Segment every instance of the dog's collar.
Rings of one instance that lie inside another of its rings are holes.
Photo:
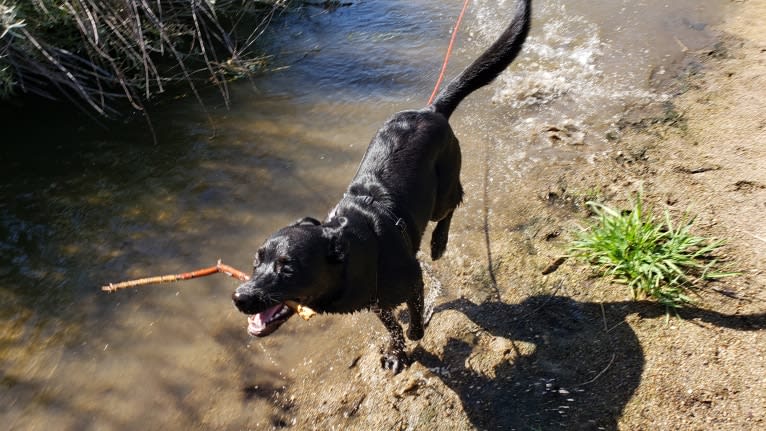
[[[349,199],[366,206],[372,206],[376,208],[386,215],[393,223],[393,224],[400,232],[408,248],[411,249],[412,245],[407,229],[407,225],[404,219],[398,216],[384,204],[378,201],[373,197],[368,195],[352,195],[344,192],[344,199]]]

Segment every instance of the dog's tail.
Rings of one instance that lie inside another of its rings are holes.
[[[530,25],[530,18],[531,0],[516,0],[516,11],[513,19],[509,26],[494,44],[483,53],[459,75],[455,78],[440,92],[431,106],[433,110],[449,118],[462,100],[476,90],[490,83],[513,61],[520,51],[528,33]]]

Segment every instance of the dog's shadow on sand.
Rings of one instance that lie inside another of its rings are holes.
[[[518,305],[492,301],[478,305],[462,299],[442,304],[435,311],[455,310],[462,313],[492,336],[493,344],[484,349],[494,355],[504,355],[504,360],[492,362],[492,370],[479,372],[468,364],[482,364],[469,340],[450,338],[439,356],[418,346],[413,353],[413,358],[436,373],[461,399],[464,409],[477,429],[527,430],[548,429],[615,430],[621,413],[638,386],[644,369],[645,359],[639,339],[625,319],[631,314],[645,318],[663,316],[666,310],[655,303],[635,301],[604,303],[584,303],[560,296],[533,296]],[[747,316],[729,316],[701,309],[685,309],[679,313],[684,318],[715,326],[744,330],[766,329],[766,314]]]

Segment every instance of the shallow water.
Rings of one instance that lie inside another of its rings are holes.
[[[358,1],[330,13],[314,8],[276,18],[264,40],[283,69],[231,85],[231,109],[225,110],[215,90],[206,91],[207,113],[190,97],[154,109],[152,117],[160,144],[156,146],[141,120],[103,128],[59,106],[4,112],[0,201],[0,356],[1,369],[0,418],[11,429],[191,429],[269,427],[296,413],[282,396],[288,386],[314,372],[332,380],[332,368],[343,367],[381,342],[382,328],[369,313],[341,317],[323,316],[306,323],[294,318],[270,338],[254,340],[247,337],[245,318],[231,306],[230,294],[237,282],[220,276],[166,286],[146,287],[105,295],[98,290],[101,283],[140,276],[180,272],[214,264],[217,259],[246,270],[259,243],[273,230],[307,214],[321,218],[341,195],[376,128],[395,110],[422,107],[431,91],[460,1]],[[533,30],[521,58],[495,84],[476,93],[459,108],[451,121],[463,146],[466,205],[456,216],[452,245],[461,253],[473,253],[464,244],[483,240],[469,227],[472,213],[479,211],[485,172],[492,192],[504,193],[529,170],[543,163],[584,162],[601,151],[624,110],[669,97],[652,89],[650,83],[673,70],[686,49],[697,49],[714,41],[709,28],[722,15],[718,1],[572,1],[535,3]],[[475,0],[464,22],[450,68],[453,74],[476,56],[504,27],[509,0]]]

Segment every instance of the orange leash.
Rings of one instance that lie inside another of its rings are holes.
[[[443,80],[451,54],[458,30],[461,23],[464,15],[467,9],[468,4],[470,0],[465,0],[461,11],[459,15],[453,30],[451,38],[437,82],[431,95],[428,102],[428,105],[431,105],[434,99]]]

